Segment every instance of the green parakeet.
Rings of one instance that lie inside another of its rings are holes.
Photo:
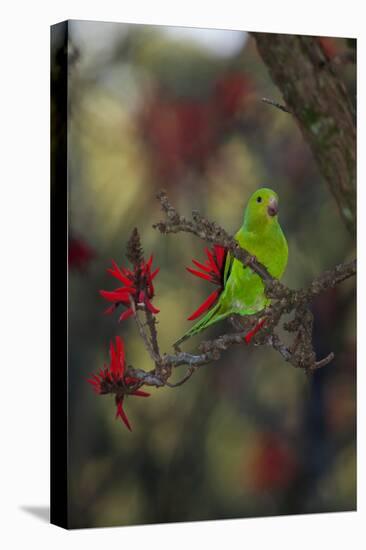
[[[288,257],[288,245],[278,220],[278,208],[279,202],[277,194],[269,188],[261,188],[251,195],[245,210],[243,224],[235,236],[240,246],[257,258],[274,278],[280,279],[286,268]],[[185,340],[233,314],[246,315],[251,315],[259,312],[269,305],[270,301],[265,295],[262,279],[249,267],[244,266],[228,252],[226,259],[224,269],[223,289],[216,302],[208,312],[181,338],[176,342],[176,346]]]

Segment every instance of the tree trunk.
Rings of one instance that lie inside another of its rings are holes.
[[[354,236],[356,225],[356,131],[355,114],[345,87],[325,53],[316,37],[260,33],[254,32],[258,50],[269,70],[271,77],[280,90],[288,108],[295,118],[305,139],[309,144],[320,170],[337,202],[342,217],[349,230]]]

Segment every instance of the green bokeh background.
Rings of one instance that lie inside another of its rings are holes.
[[[179,29],[76,21],[70,23],[69,68],[69,190],[70,237],[78,247],[69,269],[69,497],[71,526],[75,528],[348,510],[356,509],[356,458],[355,281],[348,281],[314,302],[314,341],[319,359],[333,350],[337,359],[310,379],[287,364],[270,348],[239,347],[226,352],[218,362],[201,368],[187,384],[175,389],[152,389],[150,399],[127,398],[125,408],[132,425],[132,434],[116,418],[112,396],[96,396],[85,379],[108,361],[108,342],[118,334],[125,339],[127,363],[149,371],[152,365],[132,320],[118,325],[116,316],[103,316],[105,304],[97,291],[116,287],[106,272],[112,258],[126,266],[125,246],[132,229],[138,226],[146,255],[154,254],[154,263],[162,268],[157,278],[154,304],[160,308],[158,331],[162,351],[171,351],[171,345],[191,324],[186,320],[213,288],[184,271],[193,258],[204,259],[204,243],[189,234],[161,236],[151,225],[162,218],[155,195],[163,187],[182,214],[196,209],[233,233],[240,226],[247,197],[259,186],[275,188],[280,197],[280,221],[289,242],[289,264],[283,280],[289,287],[300,288],[322,271],[355,256],[355,245],[344,227],[335,204],[291,115],[260,102],[263,96],[282,101],[250,37],[244,32]],[[338,68],[352,95],[355,87],[355,67]],[[326,39],[323,46],[337,53],[351,46],[344,39]],[[217,336],[229,328],[223,322],[204,336]],[[194,350],[200,340],[197,336],[186,344],[186,350]]]

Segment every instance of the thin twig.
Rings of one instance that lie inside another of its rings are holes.
[[[268,98],[263,97],[261,100],[263,102],[271,105],[287,113],[292,114],[292,111],[286,107],[286,106]]]
[[[312,369],[313,370],[315,370],[323,367],[327,365],[334,359],[335,355],[332,351],[330,354],[323,359],[315,363],[315,364]]]
[[[153,314],[146,308],[145,309],[145,314],[151,337],[151,341],[152,347],[156,356],[160,358],[160,352],[156,327],[157,322]]]
[[[160,355],[156,352],[152,343],[145,331],[144,325],[140,321],[136,307],[132,296],[130,296],[130,303],[133,310],[135,321],[139,331],[141,337],[148,352],[155,363],[155,364],[159,364],[161,360]]]
[[[166,385],[171,388],[174,388],[182,385],[191,378],[192,374],[195,372],[195,368],[194,367],[190,367],[187,372],[187,373],[182,379],[177,382],[172,384],[173,383],[166,382]]]

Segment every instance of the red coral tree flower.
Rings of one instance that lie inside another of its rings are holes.
[[[257,492],[271,492],[284,491],[292,484],[299,470],[298,458],[294,449],[290,447],[286,440],[276,433],[262,433],[259,438],[253,449],[251,459],[249,460],[250,476],[250,481],[251,488]]]
[[[99,372],[91,377],[88,381],[94,388],[95,392],[100,395],[107,394],[115,394],[115,401],[117,409],[116,414],[116,418],[120,418],[129,430],[132,431],[128,418],[123,408],[124,399],[126,395],[130,395],[142,397],[147,397],[151,395],[144,391],[140,390],[141,384],[137,378],[126,375],[125,368],[126,367],[124,349],[124,344],[120,337],[117,335],[115,347],[110,342],[110,364],[108,368],[106,365]]]
[[[244,338],[245,342],[248,344],[249,344],[253,337],[258,333],[265,323],[265,319],[261,319],[254,327],[250,332],[248,332]]]
[[[247,75],[240,72],[232,72],[226,74],[216,82],[215,91],[215,96],[216,104],[222,118],[223,124],[236,118],[244,108],[253,87],[249,77]]]
[[[151,256],[147,263],[144,259],[139,236],[137,229],[134,229],[128,244],[127,251],[127,257],[133,266],[132,270],[124,267],[120,267],[112,259],[112,267],[106,271],[118,280],[123,285],[112,291],[100,290],[101,296],[113,304],[104,313],[109,314],[121,305],[126,308],[119,317],[119,321],[125,320],[133,315],[134,309],[145,308],[153,314],[157,314],[160,310],[155,307],[151,301],[155,293],[153,281],[159,271],[159,267],[152,272],[152,267],[153,257]],[[134,303],[134,307],[131,304],[131,297]]]
[[[68,255],[68,260],[69,268],[72,269],[78,270],[81,272],[85,271],[89,264],[95,257],[95,251],[83,240],[75,237],[69,236]]]
[[[186,268],[189,272],[198,277],[206,280],[219,287],[220,288],[211,293],[203,303],[199,307],[187,320],[194,320],[200,316],[209,309],[215,303],[222,292],[224,287],[224,275],[227,253],[227,249],[219,245],[215,245],[211,251],[207,247],[205,251],[208,258],[204,264],[192,259],[193,264],[201,270],[199,271],[189,267]],[[254,327],[244,338],[245,341],[248,345],[252,339],[259,331],[265,323],[265,319],[261,319]]]
[[[334,38],[330,37],[317,37],[318,44],[319,44],[328,60],[332,60],[339,52],[339,48],[338,47],[337,42]]]
[[[227,255],[227,249],[215,244],[212,250],[206,248],[205,251],[208,259],[203,264],[193,259],[192,261],[195,266],[199,268],[198,270],[188,267],[186,268],[188,272],[198,277],[206,280],[219,287],[218,289],[211,293],[208,297],[192,315],[187,320],[194,320],[200,316],[212,306],[216,302],[224,287],[224,277],[225,263]]]

